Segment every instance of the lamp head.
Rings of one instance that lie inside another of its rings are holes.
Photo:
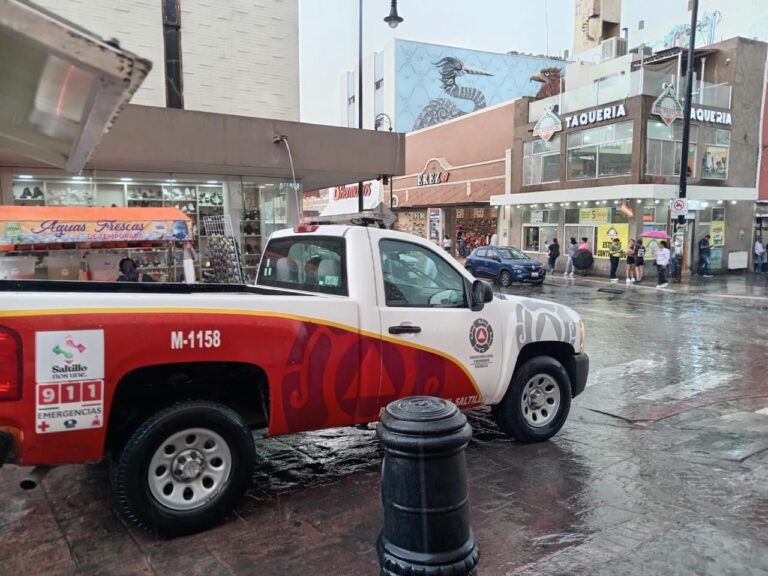
[[[388,24],[390,28],[395,29],[402,21],[403,23],[403,18],[398,15],[397,8],[397,0],[392,0],[390,14],[383,20]]]

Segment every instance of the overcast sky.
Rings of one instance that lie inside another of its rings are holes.
[[[499,52],[515,51],[542,54],[562,55],[564,50],[572,50],[575,0],[399,0],[398,11],[404,21],[394,32],[383,21],[390,8],[390,0],[363,0],[363,54],[382,50],[386,42],[394,37]],[[340,78],[343,73],[356,67],[358,58],[358,0],[299,0],[301,100],[301,120],[305,122],[338,125],[340,121]],[[687,0],[623,0],[621,20],[634,26],[641,17],[648,23],[658,22],[666,6],[674,2],[687,6]]]

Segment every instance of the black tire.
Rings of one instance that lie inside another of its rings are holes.
[[[566,370],[558,360],[547,356],[539,356],[528,360],[517,370],[503,399],[499,404],[492,407],[492,413],[499,428],[508,435],[523,443],[529,443],[545,441],[551,438],[561,429],[567,418],[571,403],[571,382]],[[553,416],[543,425],[533,426],[526,418],[522,404],[527,385],[533,381],[535,386],[538,377],[547,382],[553,382],[559,388],[559,403]]]
[[[512,283],[512,277],[511,273],[507,270],[502,270],[499,275],[498,282],[503,287],[509,287]]]
[[[114,461],[111,477],[118,510],[126,518],[140,527],[159,536],[169,537],[192,533],[207,529],[219,522],[232,510],[251,482],[255,461],[255,448],[252,433],[238,413],[223,404],[206,401],[188,401],[173,405],[153,415],[138,427]],[[169,456],[167,483],[173,486],[171,491],[185,486],[182,498],[186,500],[188,492],[194,486],[203,501],[192,509],[174,509],[162,502],[153,494],[148,475],[152,459],[157,458],[163,445],[179,443],[176,454],[188,449],[183,443],[196,436],[191,433],[175,442],[169,442],[174,436],[192,429],[200,430],[202,438],[206,433],[224,440],[215,449],[227,450],[228,459],[213,458],[207,463],[203,447],[199,453],[205,463],[197,474],[202,485],[186,484],[174,476],[170,469],[181,455]],[[206,474],[206,470],[221,476],[218,488]],[[207,482],[216,489],[208,494],[201,486]]]

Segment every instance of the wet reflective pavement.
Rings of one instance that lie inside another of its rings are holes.
[[[659,291],[578,280],[570,284],[559,278],[551,286],[512,288],[510,292],[544,297],[572,306],[585,317],[591,372],[587,390],[574,402],[570,418],[558,436],[543,444],[519,445],[500,434],[485,409],[468,413],[475,435],[467,451],[472,523],[481,551],[481,576],[630,575],[768,575],[768,301],[761,298],[710,298],[706,291]],[[259,461],[249,495],[226,523],[199,535],[160,541],[124,524],[111,509],[107,470],[101,465],[55,468],[36,491],[22,492],[17,485],[24,473],[14,466],[0,469],[0,574],[297,575],[349,575],[378,574],[374,543],[383,523],[379,487],[381,453],[374,430],[351,428],[262,440],[258,442]],[[617,288],[621,293],[598,292],[604,287]]]

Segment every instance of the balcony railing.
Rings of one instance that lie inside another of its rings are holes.
[[[656,96],[660,94],[664,83],[676,83],[676,76],[646,69],[641,69],[628,74],[613,76],[589,86],[565,91],[562,95],[558,95],[529,103],[529,122],[536,122],[542,115],[547,106],[560,107],[559,116],[566,114],[639,95]],[[725,84],[714,84],[694,80],[692,99],[694,104],[730,110],[732,86]],[[680,101],[684,103],[685,79],[681,78],[678,95]]]

